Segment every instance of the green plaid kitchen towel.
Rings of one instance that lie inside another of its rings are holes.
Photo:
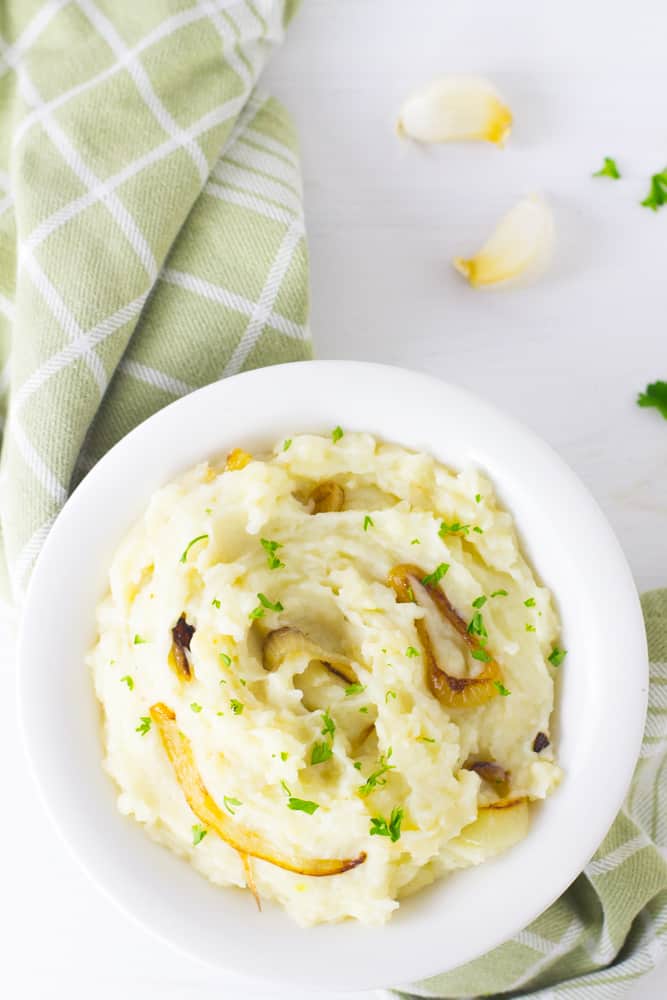
[[[309,357],[307,259],[295,134],[287,114],[275,100],[261,96],[254,88],[271,48],[279,42],[299,0],[6,0],[0,9],[0,410],[3,426],[0,525],[8,586],[18,603],[44,538],[72,486],[110,446],[146,417],[179,396],[220,377],[257,366]],[[424,996],[512,995],[604,998],[617,996],[659,957],[667,936],[667,867],[659,851],[667,846],[667,594],[655,593],[644,600],[652,663],[651,704],[642,756],[627,805],[593,861],[567,894],[517,938],[468,966],[413,987],[413,994]]]
[[[11,592],[19,602],[36,555],[72,485],[108,448],[143,419],[181,395],[221,377],[258,366],[310,357],[307,260],[295,132],[282,105],[253,89],[271,50],[280,40],[297,3],[290,0],[2,0],[0,12],[0,336],[3,435],[0,527]]]

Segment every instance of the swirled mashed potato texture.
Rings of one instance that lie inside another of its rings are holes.
[[[108,593],[98,608],[98,639],[88,658],[103,715],[105,766],[118,788],[118,808],[217,885],[244,887],[253,879],[260,898],[279,902],[302,925],[352,918],[371,925],[388,920],[402,898],[449,871],[480,863],[526,835],[531,801],[544,798],[560,780],[550,733],[560,626],[549,591],[538,583],[520,551],[511,517],[498,506],[491,483],[474,467],[453,473],[426,454],[414,453],[361,432],[280,440],[269,455],[199,466],[157,492],[112,559]],[[352,869],[320,878],[241,854],[192,808],[153,712],[155,705],[167,706],[186,741],[201,784],[223,816],[227,830],[248,830],[271,852],[307,866],[315,859],[358,859]],[[395,567],[409,567],[402,595],[390,581]],[[335,483],[335,502],[318,503],[314,496],[330,495]]]

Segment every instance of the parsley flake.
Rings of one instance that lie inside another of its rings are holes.
[[[143,736],[147,734],[151,728],[152,722],[151,717],[140,717],[140,722],[135,731],[139,733]]]
[[[467,535],[470,529],[470,525],[464,525],[457,521],[448,525],[444,520],[441,524],[439,531],[439,535],[443,537],[447,534],[454,534]]]
[[[363,526],[363,531],[367,531],[369,527],[374,527],[374,521],[370,515],[366,515],[364,519]]]
[[[287,804],[289,809],[296,811],[300,811],[311,815],[319,808],[319,804],[309,800],[304,800],[294,797],[290,797]]]
[[[263,593],[258,593],[257,597],[259,601],[259,605],[250,613],[249,617],[252,619],[260,618],[264,616],[265,609],[276,612],[280,612],[284,610],[283,606],[280,601],[272,602]]]
[[[621,176],[616,163],[614,159],[609,157],[604,157],[603,165],[601,169],[592,174],[593,177],[607,177],[615,180],[620,178]]]
[[[285,452],[290,448],[292,443],[292,439],[291,438],[287,438],[284,442],[283,447],[283,452]]]
[[[432,573],[426,575],[421,581],[424,586],[436,586],[449,570],[449,564],[445,563],[440,563]],[[412,599],[414,602],[414,594],[412,594]]]
[[[503,697],[509,696],[511,693],[502,683],[498,681],[493,681],[494,685],[500,695]]]
[[[381,816],[371,818],[370,825],[370,835],[386,836],[390,838],[392,842],[397,842],[401,834],[401,828],[404,812],[402,807],[393,807],[389,822]]]
[[[341,427],[337,426],[331,433],[332,440],[334,444],[338,442],[344,435],[344,433]]]
[[[548,658],[549,662],[555,667],[559,667],[563,662],[567,654],[567,651],[559,649],[559,648],[555,646]]]
[[[187,560],[188,554],[190,550],[197,542],[208,539],[209,535],[205,533],[195,537],[188,543],[180,558],[180,563],[185,563]]]
[[[312,748],[310,761],[311,765],[316,765],[330,760],[333,754],[332,753],[331,745],[325,741],[321,741],[314,744]]]
[[[467,632],[472,635],[476,635],[483,638],[489,637],[483,622],[483,618],[481,613],[478,609],[473,616],[467,628]]]
[[[417,741],[424,742],[432,744],[436,744],[436,740],[434,738],[430,738],[425,736],[419,736],[418,738],[417,736]]]
[[[240,807],[243,803],[234,797],[224,796],[223,799],[224,806],[231,815],[235,815],[235,809],[231,807]]]
[[[329,714],[328,709],[325,709],[322,717],[323,727],[321,731],[322,735],[329,736],[333,739],[336,729],[336,724]]]
[[[478,492],[475,496],[475,501],[478,505],[480,503],[482,499],[482,495],[479,493]]]
[[[533,607],[537,604],[535,598],[531,597],[532,598],[529,598],[524,601],[524,605],[527,607]]]
[[[287,752],[283,751],[280,754],[281,759],[284,763],[288,759],[289,755]]]
[[[472,607],[479,609],[484,606],[487,600],[486,596],[481,595],[475,599],[472,603]]]
[[[211,601],[211,605],[216,608],[219,609],[221,608],[221,603],[219,599],[215,598]]]
[[[361,693],[366,690],[366,686],[359,683],[353,683],[345,688],[345,696],[353,696]]]
[[[413,646],[408,646],[405,653],[406,657],[410,658],[414,658],[420,655],[419,651]]]
[[[356,761],[353,766],[354,766],[355,769],[360,770],[361,770],[362,766],[362,762],[360,761]]]
[[[368,710],[369,712],[368,706],[361,706],[358,711],[363,714],[368,714]]]
[[[141,644],[145,644],[147,641],[139,635],[135,633],[133,641],[133,644],[137,645]]]
[[[397,698],[397,695],[395,691],[390,689],[386,692],[385,697],[385,701],[387,704],[390,698],[395,699]]]
[[[528,623],[526,623],[525,627],[525,631],[528,632],[534,632],[536,631],[536,627],[532,624]]]
[[[482,528],[479,526],[474,526],[472,530],[477,533],[479,534],[483,534],[484,533]]]
[[[131,692],[134,688],[134,680],[130,675],[126,675],[120,679],[122,683],[125,683]]]
[[[273,570],[281,568],[284,568],[285,564],[280,560],[276,554],[277,550],[283,547],[281,543],[263,538],[260,541],[262,546],[266,552],[269,569]]]
[[[239,715],[243,713],[244,708],[244,704],[236,699],[230,699],[230,706],[232,711],[235,715]]]
[[[492,659],[488,652],[484,649],[480,647],[471,651],[471,654],[474,659],[483,662],[488,662]]]
[[[394,765],[390,765],[388,762],[392,755],[392,748],[389,747],[386,754],[380,755],[376,769],[370,774],[363,785],[359,786],[358,791],[361,796],[368,796],[377,786],[384,786],[387,779],[383,777],[387,772],[394,768]]]
[[[202,710],[202,706],[196,702],[192,702],[190,705],[191,710],[197,714],[201,712]]]
[[[198,824],[192,826],[192,840],[193,846],[199,845],[206,835],[207,835],[208,831],[204,826]]]
[[[651,179],[649,192],[647,196],[641,203],[641,205],[655,211],[667,203],[667,167],[660,172],[652,175]]]
[[[219,656],[223,663],[227,666],[231,666],[232,660],[228,654],[221,652]]]
[[[491,598],[500,597],[504,597],[508,596],[508,592],[504,589],[499,589],[491,593]]]
[[[646,386],[646,390],[638,395],[637,401],[637,405],[644,408],[651,407],[655,407],[666,420],[667,418],[667,382],[663,381],[657,381]]]
[[[287,796],[291,796],[291,791],[289,787],[285,781],[283,780],[282,779],[280,783],[283,790]]]
[[[415,538],[411,540],[410,544],[413,545],[421,544],[419,538]]]

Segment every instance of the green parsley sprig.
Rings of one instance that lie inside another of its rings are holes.
[[[648,385],[644,392],[639,393],[637,400],[637,405],[644,408],[652,407],[657,409],[662,416],[667,419],[667,381],[657,381]]]
[[[201,541],[205,540],[209,538],[208,534],[204,533],[193,538],[187,545],[180,558],[180,562],[183,563],[187,562],[188,555],[192,547],[197,543]]]
[[[370,823],[370,835],[384,836],[389,837],[392,842],[396,842],[400,839],[401,833],[401,826],[404,814],[403,807],[393,807],[389,821],[380,816],[371,818]]]
[[[605,155],[602,167],[591,176],[596,177],[605,177],[616,180],[622,178],[614,159]]]
[[[276,554],[277,550],[283,547],[281,543],[271,540],[262,538],[260,541],[262,546],[266,552],[269,569],[274,570],[284,568],[285,565]]]
[[[376,769],[369,775],[363,785],[359,786],[358,793],[363,797],[368,796],[373,790],[379,786],[384,786],[387,780],[384,775],[395,767],[395,766],[388,763],[392,755],[392,749],[390,746],[386,753],[380,755]]]

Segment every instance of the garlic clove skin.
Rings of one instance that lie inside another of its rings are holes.
[[[468,281],[471,286],[478,288],[524,283],[528,279],[534,279],[546,269],[552,253],[555,236],[555,229],[552,210],[541,196],[534,194],[521,200],[500,220],[490,238],[472,258],[454,258],[453,265]]]
[[[481,140],[502,146],[511,132],[512,114],[491,83],[483,78],[474,76],[447,76],[436,79],[406,99],[401,107],[397,124],[397,134],[425,143],[441,143],[455,141]]]

